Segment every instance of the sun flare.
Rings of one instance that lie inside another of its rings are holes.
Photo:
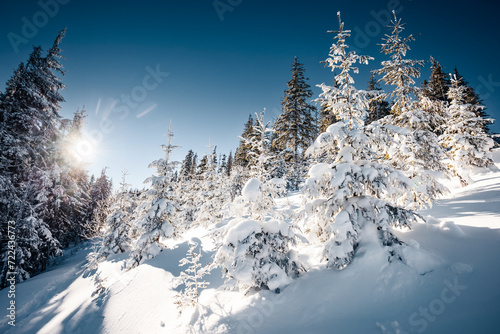
[[[71,155],[75,160],[75,162],[80,163],[89,163],[93,160],[95,153],[95,148],[92,142],[84,138],[76,138],[70,142],[68,146],[68,150]]]

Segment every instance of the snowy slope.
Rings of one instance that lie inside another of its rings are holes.
[[[462,189],[450,181],[451,194],[429,209],[420,213],[427,218],[427,224],[416,224],[411,231],[398,231],[398,236],[413,247],[407,250],[408,265],[398,262],[387,263],[385,252],[374,246],[377,240],[362,240],[356,258],[344,271],[327,270],[319,260],[322,251],[314,246],[303,246],[298,254],[309,270],[279,294],[263,291],[248,294],[220,289],[223,283],[218,270],[205,277],[211,285],[201,293],[199,306],[179,314],[173,302],[176,291],[172,280],[183,268],[178,266],[179,260],[185,256],[187,249],[186,241],[179,241],[175,249],[165,250],[157,257],[130,271],[123,270],[127,254],[113,256],[101,265],[102,291],[82,272],[90,247],[80,249],[76,254],[50,270],[17,286],[17,321],[15,329],[8,325],[6,316],[0,319],[0,332],[5,333],[303,333],[498,333],[500,327],[496,319],[500,311],[500,199],[500,171],[479,170],[473,175],[474,183]],[[202,261],[208,262],[213,252],[213,245],[209,237],[210,231],[199,229],[190,231],[186,238],[200,239],[204,251]],[[300,196],[296,194],[280,202],[283,207],[300,205]],[[6,310],[8,303],[7,292],[4,288],[0,293],[0,309]],[[495,160],[500,168],[500,151],[495,151]]]

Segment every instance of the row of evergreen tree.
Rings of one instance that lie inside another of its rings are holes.
[[[6,84],[5,92],[0,92],[0,218],[1,222],[0,231],[1,244],[0,249],[0,288],[6,287],[6,278],[14,276],[19,282],[42,271],[50,264],[51,260],[63,254],[63,249],[88,238],[92,238],[96,230],[96,222],[105,220],[101,213],[111,192],[111,182],[104,172],[97,179],[89,176],[83,165],[74,158],[75,143],[79,140],[85,116],[85,111],[77,111],[72,120],[63,119],[60,114],[60,103],[65,100],[59,92],[65,87],[59,75],[65,74],[60,61],[60,44],[65,33],[64,29],[59,34],[51,48],[43,56],[41,47],[35,47],[26,63],[21,63]],[[9,232],[10,221],[15,223],[15,230]]]
[[[151,189],[140,192],[128,192],[125,180],[108,217],[104,238],[99,249],[93,256],[94,266],[111,254],[130,251],[128,267],[132,268],[157,255],[165,246],[165,241],[180,236],[190,229],[200,226],[211,227],[216,247],[213,264],[200,270],[194,243],[190,245],[189,258],[182,262],[194,266],[183,274],[187,289],[177,303],[195,303],[199,289],[206,285],[200,277],[193,277],[186,273],[205,272],[219,266],[228,281],[242,288],[266,288],[277,292],[293,278],[305,270],[290,248],[292,244],[300,244],[304,239],[324,246],[323,258],[329,267],[342,269],[351,263],[361,240],[380,240],[380,247],[387,251],[389,261],[397,260],[405,262],[404,245],[393,232],[394,227],[409,227],[420,218],[417,209],[430,205],[447,190],[439,181],[440,177],[458,176],[464,186],[468,181],[471,167],[487,167],[493,165],[490,152],[494,142],[487,133],[488,120],[477,96],[457,73],[448,80],[437,61],[431,60],[432,77],[419,88],[414,84],[425,61],[408,59],[406,55],[414,35],[402,37],[404,26],[395,14],[390,32],[383,41],[381,51],[389,57],[372,75],[368,91],[355,88],[352,73],[359,73],[356,64],[365,65],[374,58],[347,50],[350,31],[345,29],[339,13],[339,30],[334,32],[335,39],[325,63],[335,73],[333,85],[320,84],[322,92],[315,101],[320,105],[319,117],[309,100],[312,94],[304,76],[303,65],[295,58],[292,68],[292,79],[288,82],[281,114],[273,124],[264,121],[265,111],[249,118],[234,156],[217,158],[216,150],[210,149],[198,165],[196,153],[189,151],[182,164],[172,161],[173,132],[169,130],[167,144],[163,146],[164,157],[150,164],[157,170],[150,179]],[[305,204],[300,210],[277,210],[275,200],[289,191],[298,189],[302,192]],[[376,86],[381,81],[390,89],[386,93]],[[375,75],[382,77],[375,82]]]

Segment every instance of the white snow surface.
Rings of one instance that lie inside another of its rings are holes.
[[[7,317],[8,289],[0,290],[0,333],[282,333],[498,333],[500,307],[500,171],[496,168],[475,170],[471,177],[475,182],[462,189],[456,179],[446,182],[452,192],[429,209],[419,212],[428,222],[414,225],[411,230],[397,231],[398,237],[408,245],[404,252],[406,264],[400,261],[387,262],[387,253],[377,240],[361,240],[353,262],[343,271],[327,269],[322,261],[322,248],[316,244],[301,244],[295,251],[308,272],[295,279],[278,295],[267,290],[244,292],[224,289],[220,270],[216,269],[203,278],[211,283],[201,294],[198,306],[184,310],[180,315],[174,304],[175,286],[174,278],[180,274],[179,260],[186,255],[188,239],[199,240],[203,250],[201,261],[203,265],[212,261],[214,246],[209,228],[192,229],[183,239],[174,242],[156,257],[131,270],[124,269],[128,254],[113,255],[100,265],[98,272],[102,281],[102,293],[95,293],[97,289],[92,280],[83,270],[90,247],[81,247],[78,251],[40,275],[16,285],[16,327],[9,326]],[[285,233],[290,223],[270,222],[264,224],[246,219],[247,224],[237,223],[229,233],[235,239],[253,229],[265,228]],[[301,195],[294,193],[276,202],[279,210],[300,210],[304,204]],[[251,201],[259,186],[253,181],[252,187],[247,183],[246,199]],[[493,153],[499,168],[500,150]],[[321,175],[322,170],[311,173]]]

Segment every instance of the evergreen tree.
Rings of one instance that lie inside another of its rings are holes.
[[[244,131],[240,137],[240,143],[235,153],[234,164],[239,165],[243,167],[247,167],[251,164],[251,160],[249,156],[249,147],[245,140],[250,140],[253,135],[253,130],[254,120],[250,114],[247,122],[244,127]]]
[[[384,117],[390,114],[390,107],[388,102],[384,100],[381,93],[381,89],[378,84],[375,80],[373,71],[371,74],[370,80],[368,84],[368,88],[369,92],[377,92],[377,94],[372,94],[369,105],[368,115],[365,121],[367,125]]]
[[[185,158],[182,163],[179,175],[179,179],[188,181],[191,178],[193,169],[192,166],[193,165],[194,153],[192,150],[189,150]]]
[[[127,172],[122,170],[122,178],[119,191],[113,199],[113,203],[110,208],[110,213],[106,218],[106,231],[100,248],[98,252],[97,259],[102,260],[106,259],[111,254],[116,254],[125,252],[130,250],[132,241],[130,236],[131,222],[131,217],[133,209],[133,194],[128,191],[130,185],[126,183]]]
[[[236,199],[231,212],[239,212],[236,216],[231,219],[223,231],[221,244],[215,253],[213,267],[221,267],[223,276],[227,278],[226,284],[232,282],[241,289],[268,289],[274,292],[278,293],[304,270],[290,246],[296,243],[296,237],[290,224],[279,218],[279,214],[273,208],[273,195],[265,190],[264,184],[256,178],[250,178],[243,188],[241,197]]]
[[[156,168],[156,174],[146,180],[146,182],[151,182],[151,189],[147,194],[147,198],[138,208],[138,217],[134,223],[140,234],[139,238],[134,245],[130,255],[129,268],[139,265],[145,261],[154,257],[162,250],[163,246],[160,240],[162,238],[169,238],[176,235],[176,230],[179,226],[178,221],[178,213],[179,209],[175,189],[176,184],[172,182],[172,176],[179,163],[171,161],[172,151],[179,146],[171,144],[174,134],[170,125],[167,134],[167,144],[161,146],[166,156],[153,162],[148,166]]]
[[[339,29],[335,38],[337,42],[333,44],[327,64],[333,68],[340,68],[342,72],[334,77],[340,88],[328,87],[322,84],[324,104],[336,103],[328,106],[340,121],[328,128],[310,149],[310,151],[319,149],[333,156],[329,159],[332,163],[319,163],[312,166],[309,171],[309,177],[306,182],[307,198],[305,224],[312,238],[316,238],[325,245],[324,257],[330,267],[343,270],[352,260],[359,243],[374,236],[380,238],[380,244],[389,252],[389,259],[404,259],[400,250],[402,243],[393,233],[392,227],[409,226],[417,218],[413,212],[404,208],[411,199],[411,182],[402,173],[383,163],[377,161],[377,155],[372,149],[373,145],[372,138],[368,137],[364,131],[364,120],[368,112],[369,100],[366,95],[352,86],[354,81],[350,75],[351,70],[357,72],[357,68],[352,66],[356,63],[366,64],[371,57],[358,55],[353,51],[347,52],[346,38],[350,37],[350,31],[345,29],[339,13]],[[338,106],[338,101],[343,101],[342,105]]]
[[[393,10],[394,18],[391,22],[392,34],[385,37],[381,52],[390,55],[391,60],[381,62],[383,67],[375,72],[383,75],[382,79],[386,84],[395,86],[393,91],[387,95],[395,98],[391,109],[392,117],[387,117],[384,121],[405,129],[394,134],[393,146],[389,153],[391,161],[396,168],[404,171],[406,175],[416,183],[414,190],[414,198],[415,206],[429,205],[440,195],[447,192],[446,188],[436,180],[435,173],[443,173],[447,171],[441,161],[444,156],[444,152],[438,142],[437,135],[432,131],[440,124],[439,113],[429,112],[432,108],[428,108],[424,101],[415,102],[414,97],[419,95],[419,90],[414,85],[414,79],[420,76],[419,66],[423,66],[423,61],[417,60],[405,59],[406,52],[410,49],[408,43],[416,38],[412,34],[402,39],[401,35],[404,26]]]
[[[418,89],[414,86],[415,82],[413,78],[421,77],[419,67],[424,66],[424,60],[419,60],[405,59],[407,51],[410,50],[409,43],[415,40],[415,35],[410,35],[404,38],[400,35],[404,28],[404,24],[401,23],[401,19],[397,19],[393,10],[394,19],[391,23],[392,34],[385,37],[381,52],[391,57],[391,60],[383,61],[382,68],[374,72],[384,76],[378,81],[383,81],[388,85],[395,86],[392,92],[385,95],[388,97],[395,97],[394,103],[391,107],[391,112],[395,115],[399,115],[413,108],[413,96],[418,95]]]
[[[487,167],[493,165],[490,151],[494,144],[493,140],[483,131],[484,123],[490,121],[477,116],[477,109],[482,107],[471,104],[465,102],[467,87],[462,85],[459,78],[455,76],[451,78],[452,86],[448,93],[451,103],[448,109],[448,122],[444,128],[444,132],[440,139],[440,143],[448,149],[448,154],[452,162],[452,167],[456,175],[460,178],[462,185],[467,185],[470,181],[470,167],[474,166],[479,167]]]
[[[100,177],[96,179],[90,184],[90,198],[88,206],[89,218],[86,223],[82,232],[83,236],[87,239],[91,239],[99,235],[106,222],[112,198],[112,182],[106,174],[106,168],[102,168]]]
[[[282,112],[274,124],[273,129],[276,133],[272,144],[275,152],[284,152],[290,156],[285,158],[289,163],[292,172],[290,177],[292,188],[297,189],[304,163],[303,153],[315,139],[317,125],[314,116],[316,111],[315,107],[306,101],[312,97],[312,93],[304,75],[304,69],[303,64],[299,63],[296,56],[292,65],[292,77],[287,83],[287,88],[282,104]]]
[[[227,161],[226,170],[225,172],[228,177],[231,175],[231,171],[233,166],[233,159],[232,152],[231,150]]]
[[[481,118],[485,119],[489,119],[489,115],[486,112],[486,108],[483,103],[479,95],[475,91],[473,87],[460,75],[456,67],[454,69],[454,74],[459,82],[457,83],[461,86],[465,87],[464,95],[465,94],[464,102],[467,104],[471,104],[472,106],[476,107],[476,115]],[[494,121],[492,120],[483,123],[483,131],[486,133],[490,133],[489,125]]]
[[[0,95],[0,133],[1,137],[0,162],[2,166],[0,174],[0,186],[2,190],[0,197],[0,214],[5,221],[15,221],[17,231],[16,268],[9,268],[8,263],[8,250],[3,244],[1,251],[1,271],[0,275],[1,285],[5,287],[5,273],[9,271],[17,273],[16,280],[21,281],[45,269],[51,258],[61,254],[61,245],[53,234],[59,226],[58,221],[67,221],[67,215],[74,203],[67,187],[72,184],[65,170],[59,166],[57,147],[60,137],[59,126],[60,122],[59,109],[63,99],[59,92],[64,86],[55,72],[62,73],[62,66],[58,61],[60,49],[59,44],[65,34],[62,30],[44,58],[40,47],[34,47],[27,64],[21,63],[8,83],[5,92]],[[2,227],[2,238],[6,238],[9,232]]]
[[[423,94],[428,97],[432,100],[437,101],[447,102],[449,101],[447,96],[448,90],[450,87],[450,81],[448,75],[444,72],[442,67],[440,63],[436,59],[431,56],[430,58],[431,68],[430,66],[431,72],[430,77],[425,86],[423,90]]]
[[[325,132],[328,127],[338,121],[335,115],[330,112],[325,104],[320,106],[320,110],[319,112],[321,121],[320,122],[319,131],[320,133]]]

